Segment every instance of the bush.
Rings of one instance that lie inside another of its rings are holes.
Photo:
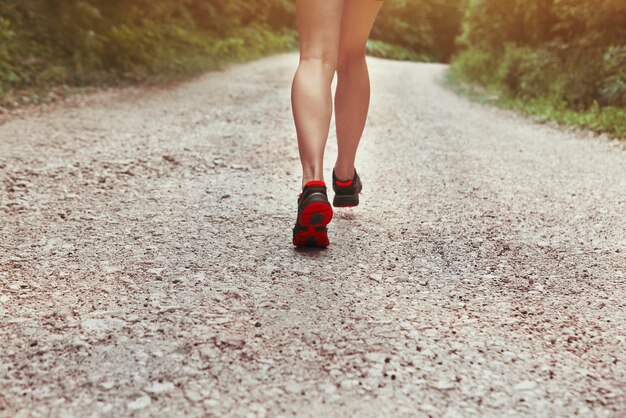
[[[626,2],[619,0],[598,0],[592,3],[585,0],[513,0],[506,2],[499,0],[473,0],[470,4],[460,41],[465,50],[453,60],[452,69],[457,78],[478,83],[504,93],[509,99],[525,101],[532,107],[563,121],[575,120],[576,124],[594,128],[594,123],[606,124],[613,133],[625,131],[615,125],[623,123],[626,104]],[[546,110],[548,102],[554,110],[553,114]]]
[[[407,61],[414,61],[429,62],[431,59],[427,54],[420,54],[399,46],[390,44],[376,40],[369,40],[367,43],[367,53],[372,56],[388,59]]]
[[[293,15],[293,4],[288,0],[264,0],[257,2],[209,0],[65,0],[1,0],[0,5],[0,105],[14,101],[8,97],[17,89],[45,89],[60,84],[75,86],[169,79],[193,74],[213,68],[226,61],[239,61],[295,47],[294,31],[285,28],[291,26]]]
[[[497,82],[503,86],[510,95],[528,98],[535,98],[543,96],[551,96],[555,93],[560,90],[560,81],[558,80],[557,65],[554,58],[548,51],[541,49],[536,50],[528,47],[518,47],[512,44],[507,44],[503,58],[500,63],[497,73]]]
[[[455,40],[460,33],[466,6],[466,0],[394,0],[385,3],[378,18],[372,32],[372,39],[396,46],[407,52],[406,54],[398,49],[397,54],[408,56],[414,55],[420,59],[427,57],[429,61],[448,61],[455,51]],[[377,52],[388,53],[387,47],[380,48],[373,47]]]
[[[489,52],[474,48],[465,51],[456,56],[451,65],[451,71],[458,77],[466,81],[476,82],[484,86],[488,86],[494,83],[495,75],[498,69],[495,57]]]
[[[620,47],[612,47],[608,49],[603,58],[604,70],[604,81],[602,89],[602,97],[605,103],[612,106],[617,106],[626,107],[626,46]]]

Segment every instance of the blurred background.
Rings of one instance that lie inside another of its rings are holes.
[[[391,59],[452,63],[447,81],[456,86],[471,86],[472,93],[531,114],[621,136],[626,134],[626,0],[387,0],[374,29],[368,48],[370,55]],[[162,82],[189,77],[231,62],[239,62],[297,48],[294,0],[0,0],[0,105],[5,109],[35,102],[46,102],[80,87]]]

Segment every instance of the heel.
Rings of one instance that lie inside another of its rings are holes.
[[[354,207],[359,205],[359,198],[358,193],[357,195],[349,196],[341,196],[335,195],[333,199],[333,206],[336,207]]]

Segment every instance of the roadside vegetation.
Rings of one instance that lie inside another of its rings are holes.
[[[0,104],[13,106],[32,101],[39,101],[70,88],[144,82],[161,82],[194,75],[227,63],[247,60],[295,48],[296,40],[291,20],[294,10],[290,0],[234,1],[206,0],[1,0],[0,5]]]
[[[458,82],[469,82],[481,87],[497,97],[496,103],[545,119],[612,134],[619,137],[626,137],[626,3],[622,0],[531,0],[476,0],[469,3],[463,25],[463,32],[458,41],[460,51],[453,60],[449,79]]]

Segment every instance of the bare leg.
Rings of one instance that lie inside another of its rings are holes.
[[[296,0],[297,19],[300,47],[300,63],[292,84],[292,108],[297,131],[299,152],[303,171],[303,185],[310,180],[323,180],[323,157],[330,126],[332,111],[332,97],[331,86],[337,64],[343,4],[344,0]]]
[[[366,43],[377,15],[383,3],[382,1],[368,0],[345,0],[342,20],[338,66],[337,70],[338,78],[337,90],[335,95],[336,125],[338,144],[338,155],[334,169],[339,180],[348,180],[353,178],[356,153],[365,125],[369,108],[370,94],[370,83],[368,70],[365,57]]]

